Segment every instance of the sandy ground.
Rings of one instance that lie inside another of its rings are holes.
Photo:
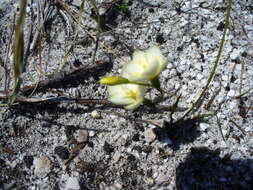
[[[160,74],[161,85],[166,93],[166,99],[159,104],[164,107],[171,107],[180,95],[178,106],[182,108],[190,108],[205,85],[216,58],[223,30],[227,4],[225,0],[162,0],[152,1],[146,0],[96,1],[101,17],[101,32],[95,59],[93,57],[97,45],[93,39],[97,34],[96,12],[89,1],[85,1],[80,26],[76,22],[81,0],[49,1],[39,0],[28,3],[26,19],[24,24],[26,61],[22,85],[18,103],[10,107],[3,105],[7,102],[2,97],[0,111],[0,189],[31,189],[74,190],[83,189],[96,190],[139,189],[169,190],[220,189],[224,190],[239,189],[253,189],[253,106],[252,90],[253,82],[253,5],[251,0],[234,0],[223,52],[214,78],[198,110],[187,116],[182,122],[177,122],[186,111],[178,111],[172,114],[169,110],[159,109],[151,110],[143,106],[134,111],[127,111],[120,107],[116,107],[106,102],[107,92],[105,87],[97,82],[102,76],[120,73],[125,60],[130,60],[134,50],[139,49],[143,50],[154,44],[158,45],[168,60],[167,68]],[[13,66],[12,36],[14,19],[19,13],[18,1],[1,1],[0,10],[0,91],[3,95],[5,87],[11,90],[13,83]],[[147,96],[153,98],[160,94],[156,91],[151,89]],[[209,115],[200,118],[204,114]],[[7,55],[8,46],[10,50]]]

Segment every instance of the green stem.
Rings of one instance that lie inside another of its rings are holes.
[[[227,10],[226,12],[225,23],[224,30],[220,44],[220,45],[217,56],[215,62],[215,63],[210,74],[206,84],[201,93],[197,99],[193,104],[191,108],[187,111],[181,119],[184,119],[187,115],[191,113],[196,106],[200,103],[208,88],[215,74],[215,72],[220,61],[222,51],[224,46],[225,40],[225,38],[229,24],[229,19],[232,7],[232,0],[227,0],[228,2]]]
[[[96,38],[96,43],[94,52],[93,56],[92,60],[93,58],[93,64],[95,64],[96,54],[98,49],[99,41],[100,36],[102,28],[101,30],[101,20],[98,7],[97,6],[96,0],[90,0],[92,4],[93,8],[94,7],[96,14],[97,29]]]
[[[150,87],[151,85],[146,83],[142,83],[131,81],[129,81],[130,84],[134,84],[144,86],[146,86]]]

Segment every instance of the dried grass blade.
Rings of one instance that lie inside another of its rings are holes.
[[[18,17],[17,23],[15,27],[15,32],[14,47],[13,45],[14,51],[13,49],[14,53],[14,86],[13,91],[10,97],[9,101],[9,105],[13,104],[15,101],[17,96],[20,89],[21,83],[21,75],[23,71],[24,59],[24,33],[23,28],[26,12],[26,10],[27,0],[20,0],[20,10],[19,19]]]
[[[81,27],[81,22],[82,14],[84,10],[84,1],[86,0],[82,0],[82,1],[80,5],[78,17],[77,22],[77,28],[74,39],[74,43],[72,44],[71,45],[64,57],[64,60],[62,65],[60,69],[58,70],[62,70],[61,69],[65,64],[67,61],[67,60],[71,53],[74,48],[75,43],[77,40],[79,31]]]

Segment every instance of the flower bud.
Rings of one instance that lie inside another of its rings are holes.
[[[100,83],[104,85],[117,85],[122,84],[129,83],[129,80],[125,78],[116,76],[110,76],[106,77],[102,77],[104,78],[100,79]]]

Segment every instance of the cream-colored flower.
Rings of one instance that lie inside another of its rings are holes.
[[[142,82],[146,83],[151,80],[158,76],[162,70],[166,67],[167,63],[167,60],[165,56],[163,56],[158,46],[152,46],[145,51],[141,51],[139,50],[135,51],[133,55],[133,59],[130,63],[125,65],[122,71],[122,77],[126,78],[131,81],[138,82]]]
[[[133,110],[140,106],[144,99],[144,95],[145,93],[146,87],[144,86],[133,84],[122,84],[120,85],[108,86],[109,100],[111,102],[118,105],[126,105],[125,108],[129,110]]]

